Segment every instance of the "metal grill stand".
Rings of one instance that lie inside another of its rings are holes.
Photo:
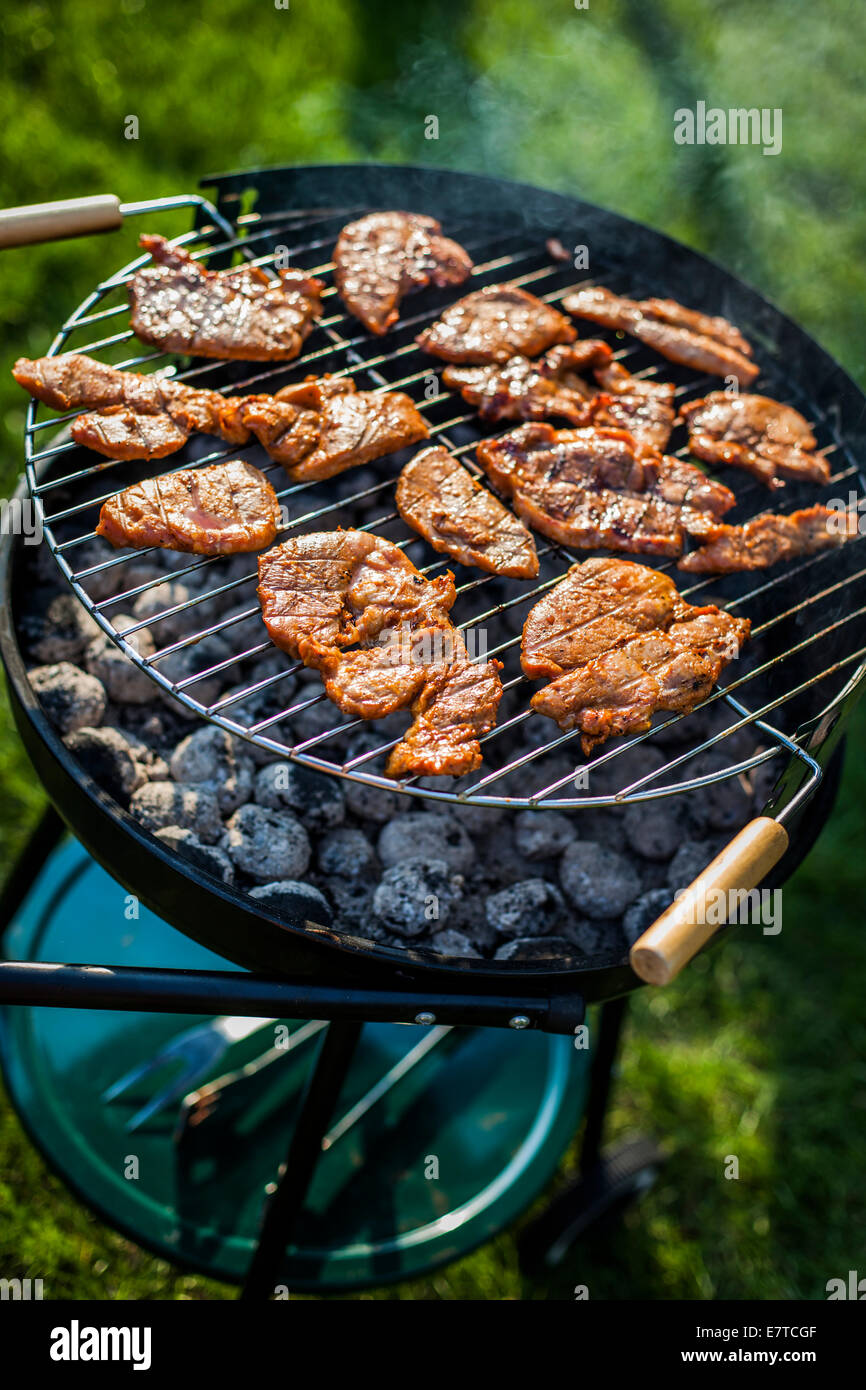
[[[0,1004],[184,1013],[193,1012],[330,1018],[296,1116],[284,1165],[264,1205],[259,1241],[242,1288],[241,1298],[259,1302],[273,1296],[313,1177],[336,1102],[351,1066],[365,1018],[417,1016],[416,1022],[429,1026],[442,1018],[459,1025],[482,1023],[573,1033],[584,1017],[583,1000],[575,994],[544,1011],[536,1000],[504,994],[496,1000],[426,996],[426,1008],[418,1009],[418,996],[394,990],[384,1006],[358,990],[330,991],[238,974],[43,964],[7,960],[0,963]],[[616,1203],[646,1186],[662,1158],[654,1145],[642,1140],[603,1157],[601,1138],[626,1000],[620,999],[603,1006],[587,1107],[581,1162],[581,1180],[530,1227],[522,1242],[527,1272],[533,1273],[562,1258],[574,1237]],[[0,942],[63,833],[63,824],[50,806],[14,869],[0,902]],[[619,1185],[605,1196],[611,1171],[619,1171]]]
[[[260,1301],[271,1297],[312,1181],[336,1099],[352,1063],[364,1021],[383,1020],[524,1029],[572,1035],[585,1018],[584,998],[575,990],[543,997],[504,990],[491,997],[464,984],[461,992],[418,993],[410,989],[365,990],[352,981],[325,986],[233,973],[44,964],[0,960],[0,1004],[52,1007],[330,1019],[296,1118],[284,1165],[264,1206],[259,1242],[242,1288],[243,1299]],[[651,1184],[665,1156],[651,1139],[633,1137],[605,1152],[601,1143],[628,999],[624,994],[603,1002],[598,1013],[578,1175],[521,1233],[518,1245],[522,1270],[533,1279],[561,1263],[591,1225],[623,1207]],[[8,927],[63,833],[63,823],[50,805],[10,875],[0,901],[0,949]],[[832,806],[840,780],[843,751],[840,747],[831,761],[796,846],[796,863],[808,853]],[[579,1111],[572,1116],[575,1130],[581,1118]],[[782,865],[782,877],[795,866]]]

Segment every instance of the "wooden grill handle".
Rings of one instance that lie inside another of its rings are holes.
[[[121,226],[123,218],[120,199],[113,195],[92,196],[4,209],[0,211],[0,248],[7,248],[113,230]]]
[[[648,984],[661,985],[669,983],[727,919],[727,911],[718,909],[723,900],[718,897],[719,890],[726,896],[733,890],[749,890],[756,887],[783,855],[788,845],[788,836],[785,828],[772,818],[761,816],[748,823],[678,898],[643,934],[630,949],[630,960],[633,971]],[[709,902],[719,919],[709,923],[704,919]]]

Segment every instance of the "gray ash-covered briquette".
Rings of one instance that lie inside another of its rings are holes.
[[[157,640],[164,645],[184,637],[189,632],[189,614],[184,611],[173,613],[167,610],[188,604],[195,590],[192,586],[180,580],[168,580],[153,585],[137,596],[131,606],[132,617],[138,622],[153,622]]]
[[[720,851],[728,841],[724,837],[715,839],[683,841],[670,863],[667,878],[667,885],[672,893],[685,888],[695,879]]]
[[[176,748],[170,763],[170,775],[177,782],[204,786],[213,791],[217,797],[221,811],[228,815],[250,800],[253,792],[254,776],[252,761],[237,740],[230,733],[215,726],[206,726],[196,730],[181,741]]]
[[[402,861],[386,869],[373,896],[373,912],[386,928],[409,939],[428,932],[445,927],[452,906],[462,896],[464,881],[443,859],[414,858]]]
[[[388,868],[408,859],[427,858],[441,860],[457,871],[467,871],[476,858],[475,846],[462,824],[446,811],[432,811],[410,812],[388,823],[378,836],[378,855],[383,865]]]
[[[209,705],[219,698],[225,686],[225,673],[214,669],[232,657],[231,647],[220,632],[204,636],[199,642],[168,651],[164,657],[158,657],[154,664],[161,675],[177,687],[183,684],[185,695],[204,705]],[[190,720],[198,718],[197,713],[167,691],[162,691],[162,698],[179,718]]]
[[[557,811],[537,811],[527,810],[516,814],[514,820],[514,840],[518,851],[531,861],[554,858],[565,850],[578,835],[576,818]]]
[[[335,878],[350,884],[362,885],[369,882],[377,871],[377,857],[371,842],[361,829],[352,827],[341,827],[329,831],[320,838],[317,848],[317,863],[319,871],[326,879]]]
[[[434,934],[430,941],[430,948],[441,955],[452,957],[481,958],[481,953],[472,943],[468,936],[455,929],[447,928]]]
[[[224,829],[217,798],[213,791],[204,787],[164,781],[146,783],[132,794],[129,808],[133,816],[148,830],[152,832],[169,827],[193,830],[202,842],[212,844],[221,838]]]
[[[33,668],[29,674],[30,682],[49,719],[61,735],[65,736],[85,727],[93,728],[101,723],[108,702],[105,687],[99,679],[68,662]]]
[[[311,833],[319,834],[341,824],[345,818],[345,803],[339,780],[312,771],[296,763],[285,761],[276,761],[265,766],[256,774],[254,796],[257,804],[274,809],[289,809],[299,816]]]
[[[577,911],[591,918],[619,918],[634,899],[639,895],[641,886],[640,876],[631,859],[599,844],[586,841],[576,841],[565,850],[560,865],[560,882],[566,898]]]
[[[333,914],[331,907],[324,895],[312,885],[302,881],[289,879],[262,884],[250,890],[250,897],[289,919],[327,926],[332,922]]]
[[[193,830],[174,825],[156,831],[156,836],[176,854],[186,859],[198,868],[227,884],[233,884],[235,880],[235,872],[233,864],[227,854],[215,845],[203,843]]]
[[[133,745],[120,731],[112,728],[81,728],[68,735],[64,741],[86,772],[102,787],[122,805],[126,806],[132,793],[148,781],[147,771],[138,763]]]
[[[87,646],[84,656],[84,663],[89,673],[101,681],[109,698],[118,704],[150,704],[154,700],[155,686],[148,674],[131,661],[106,633],[100,632]],[[136,625],[136,619],[127,613],[112,616],[112,624],[117,632],[124,635],[124,639],[141,657],[150,657],[156,652],[156,645],[148,628],[142,628],[125,636],[126,630]]]
[[[652,814],[648,814],[647,803],[634,803],[625,809],[622,825],[626,844],[639,855],[651,860],[669,860],[682,843],[686,829],[686,818],[681,807],[677,803],[663,801],[654,806]]]
[[[554,885],[540,878],[522,881],[489,896],[486,902],[487,923],[501,936],[511,939],[551,935],[565,913],[565,903],[561,893]]]
[[[238,868],[258,883],[303,877],[311,858],[310,840],[304,827],[296,816],[287,811],[276,810],[249,803],[235,812],[228,821],[220,845]]]
[[[72,592],[47,596],[44,611],[34,613],[24,627],[22,635],[27,645],[28,655],[38,662],[49,665],[61,662],[78,662],[83,655],[88,645],[100,632],[99,626]]]
[[[644,893],[631,904],[624,914],[622,925],[622,930],[628,944],[632,945],[644,931],[648,929],[662,914],[672,902],[671,892],[666,888],[657,888]]]

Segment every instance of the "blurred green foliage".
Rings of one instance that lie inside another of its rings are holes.
[[[854,0],[764,0],[591,0],[586,10],[567,0],[434,0],[413,6],[388,0],[294,0],[283,10],[266,0],[233,0],[193,7],[153,0],[21,0],[0,14],[0,202],[4,205],[103,191],[131,200],[193,189],[208,172],[265,164],[381,159],[481,170],[578,193],[687,240],[757,285],[836,354],[862,384],[866,379],[864,231],[866,106],[862,94],[866,9]],[[573,1283],[589,1283],[592,1298],[823,1298],[826,1280],[855,1266],[862,1252],[866,1052],[862,1011],[864,782],[862,717],[852,735],[840,809],[818,847],[785,893],[785,926],[780,938],[738,940],[693,966],[671,990],[636,999],[611,1123],[615,1134],[654,1128],[674,1155],[660,1183],[618,1227],[592,1239],[560,1281],[522,1287],[508,1235],[433,1279],[375,1296],[448,1299],[570,1296]],[[48,1175],[7,1107],[0,1112],[0,1271],[44,1278],[49,1296],[143,1298],[230,1297],[226,1289],[178,1274],[102,1227]],[[134,223],[113,236],[3,253],[0,278],[3,374],[0,378],[0,486],[7,493],[20,470],[25,399],[6,373],[16,355],[42,353],[63,318],[103,274],[130,257],[140,227]],[[672,113],[701,99],[710,105],[782,108],[784,149],[775,159],[752,147],[676,147]],[[42,801],[4,706],[0,712],[2,862],[8,867]],[[740,1156],[740,1181],[720,1177],[727,1153]],[[171,234],[186,225],[183,215],[170,215],[156,228]],[[439,140],[424,140],[424,121],[439,118]],[[139,117],[139,139],[123,137],[128,115]]]

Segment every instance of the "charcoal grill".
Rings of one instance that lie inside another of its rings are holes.
[[[144,256],[105,279],[64,322],[48,351],[81,351],[133,370],[166,369],[193,385],[270,392],[313,371],[352,375],[363,389],[408,391],[431,423],[431,442],[444,444],[471,468],[478,438],[495,432],[439,384],[440,364],[420,353],[413,338],[456,294],[431,290],[404,301],[402,319],[384,339],[373,339],[345,313],[333,287],[331,253],[340,226],[367,209],[399,207],[435,215],[476,261],[471,288],[507,280],[553,303],[583,284],[602,283],[633,297],[664,294],[733,319],[755,345],[763,372],[757,387],[805,414],[832,463],[832,478],[821,490],[789,483],[774,511],[861,494],[866,443],[862,394],[826,353],[760,295],[702,257],[649,229],[570,197],[448,170],[367,166],[277,168],[204,180],[214,202],[195,197],[121,206],[115,200],[16,217],[0,231],[0,245],[109,228],[126,216],[187,203],[194,209],[194,227],[176,240],[218,269],[243,257],[267,270],[287,262],[326,279],[325,316],[293,363],[178,362],[155,350],[138,351],[127,324],[126,284]],[[716,601],[752,621],[753,643],[707,703],[725,710],[724,727],[640,778],[628,778],[623,752],[642,744],[666,747],[665,733],[684,716],[668,716],[643,735],[615,742],[586,762],[574,739],[528,709],[532,689],[519,669],[519,620],[578,557],[542,541],[539,580],[504,592],[500,580],[461,570],[454,618],[461,628],[486,633],[486,654],[504,661],[501,722],[483,740],[484,765],[456,788],[405,780],[399,791],[431,802],[584,811],[689,794],[770,763],[777,775],[763,818],[709,881],[740,887],[783,881],[807,851],[831,805],[845,723],[860,690],[866,655],[866,564],[859,540],[767,573],[702,578],[679,585],[689,602]],[[582,1021],[586,1002],[607,1002],[609,1037],[639,976],[617,953],[522,962],[450,959],[428,950],[401,951],[281,917],[179,860],[112,801],[77,767],[38,706],[18,650],[16,618],[25,557],[20,545],[6,541],[1,642],[18,728],[54,804],[93,856],[155,912],[254,976],[185,975],[10,963],[0,966],[0,998],[106,1008],[198,1009],[337,1019],[323,1047],[305,1154],[316,1141],[316,1115],[328,1110],[362,1019],[475,1023],[569,1033]],[[181,634],[143,657],[110,621],[152,585],[124,578],[145,552],[95,559],[88,551],[100,502],[154,467],[98,461],[69,441],[68,422],[32,402],[27,415],[23,496],[32,500],[59,568],[104,633],[161,688],[198,716],[266,750],[330,775],[394,789],[382,770],[394,738],[347,757],[345,741],[361,724],[334,713],[312,737],[292,735],[292,718],[325,702],[323,694],[279,699],[295,665],[254,683],[244,676],[251,661],[270,650],[255,600],[254,563],[240,576],[225,559],[186,558],[170,577],[197,576],[192,599],[141,621],[154,635],[167,620]],[[382,463],[358,485],[345,474],[337,496],[318,485],[280,486],[281,469],[254,447],[226,450],[198,437],[165,470],[250,456],[271,478],[289,515],[283,534],[355,524],[396,540],[427,575],[446,568],[401,523],[393,506],[394,459]],[[644,979],[669,979],[710,934],[681,909],[644,939],[631,960]],[[639,375],[673,379],[680,403],[719,384],[659,359],[621,335],[612,339],[617,358]],[[278,1188],[253,1283],[259,1290],[304,1190],[303,1178]],[[240,656],[196,664],[197,644],[241,624],[252,633]],[[601,1051],[585,1162],[595,1162],[613,1045]],[[737,477],[737,523],[768,508],[768,495],[755,480]],[[550,257],[547,240],[589,248],[589,269],[580,272]],[[544,758],[567,749],[575,756],[570,775],[544,778]],[[522,727],[525,751],[510,759],[501,753],[503,735]],[[690,760],[712,749],[720,758],[715,771],[692,776]],[[233,680],[233,688],[212,700],[201,692],[216,677]],[[191,659],[182,677],[172,679],[165,664],[180,651]],[[735,736],[752,730],[758,749],[744,757]],[[295,1152],[290,1167],[303,1174],[305,1161]]]

